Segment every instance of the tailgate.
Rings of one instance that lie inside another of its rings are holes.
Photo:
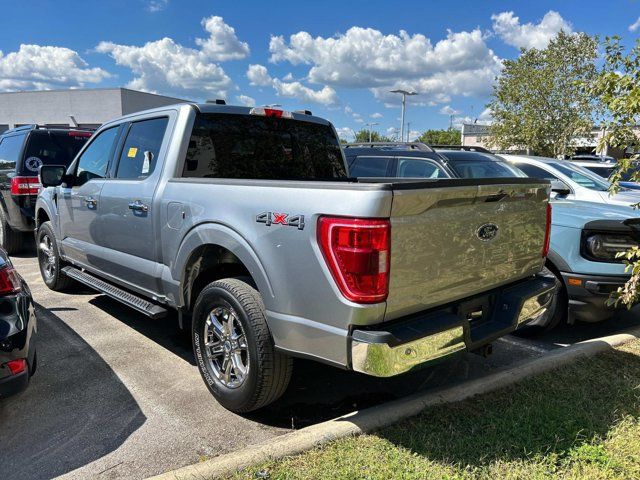
[[[545,233],[549,183],[519,179],[444,180],[427,184],[393,183],[394,192],[391,215],[392,232],[389,294],[385,319],[390,320],[405,315],[475,295],[536,273],[542,268],[543,260],[541,256]]]

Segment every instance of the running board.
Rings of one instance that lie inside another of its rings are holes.
[[[65,275],[114,299],[124,304],[153,319],[158,319],[167,316],[167,310],[159,305],[155,304],[111,284],[88,273],[71,266],[67,266],[62,269]]]

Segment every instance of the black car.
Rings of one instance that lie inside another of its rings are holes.
[[[52,128],[33,125],[29,125],[5,131],[0,137],[0,246],[10,254],[18,252],[24,244],[24,233],[33,233],[35,225],[34,218],[34,209],[37,196],[40,187],[38,177],[39,167],[44,164],[51,164],[68,166],[92,134],[91,130],[63,128]]]
[[[435,151],[445,158],[450,169],[454,172],[454,176],[460,178],[481,178],[526,177],[527,175],[501,158],[488,151],[483,148],[475,147],[434,146]]]
[[[0,249],[0,399],[23,390],[28,385],[29,379],[35,371],[37,362],[35,346],[36,324],[35,310],[30,291],[26,283],[14,268],[5,252]]]
[[[351,177],[369,178],[378,177],[421,178],[455,178],[456,176],[449,168],[445,159],[430,147],[418,142],[395,142],[383,143],[376,142],[372,143],[359,143],[343,145],[343,149]]]

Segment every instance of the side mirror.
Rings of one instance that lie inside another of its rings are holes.
[[[65,176],[66,170],[66,166],[52,165],[42,165],[39,172],[40,182],[43,188],[49,187],[53,187],[58,186],[62,184]]]
[[[568,185],[563,182],[563,181],[556,179],[552,179],[551,182],[551,191],[552,193],[556,193],[558,195],[567,195],[571,193],[571,190]]]

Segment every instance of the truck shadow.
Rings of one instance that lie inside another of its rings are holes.
[[[37,342],[38,366],[27,390],[15,396],[0,401],[0,448],[2,479],[46,479],[62,475],[96,460],[117,449],[128,437],[145,423],[146,419],[132,395],[109,366],[85,341],[54,314],[38,305],[38,337]]]
[[[606,439],[608,434],[625,417],[639,418],[640,402],[637,392],[640,381],[640,357],[624,351],[612,350],[594,358],[586,358],[564,368],[541,375],[534,381],[528,379],[515,385],[462,402],[428,408],[415,417],[377,432],[373,434],[429,460],[448,465],[452,464],[470,471],[498,462],[523,461],[558,454],[557,464],[562,464],[564,458],[579,454],[581,446],[589,447],[595,439]]]

